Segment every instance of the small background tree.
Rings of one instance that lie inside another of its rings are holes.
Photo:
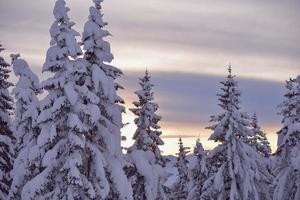
[[[208,170],[206,169],[206,165],[205,161],[207,154],[207,153],[204,149],[202,143],[201,145],[200,139],[197,139],[196,144],[194,150],[194,156],[196,156],[196,162],[191,166],[190,173],[190,189],[188,197],[189,200],[199,200],[201,195],[203,186],[208,177]]]
[[[179,148],[178,157],[176,165],[178,170],[178,177],[177,181],[174,186],[173,190],[171,194],[171,198],[170,199],[176,200],[187,199],[189,194],[188,187],[189,180],[188,175],[188,162],[186,156],[187,153],[189,153],[188,148],[183,146],[182,138],[180,136],[179,140],[178,145],[179,143]]]
[[[263,157],[268,158],[271,156],[272,151],[270,145],[270,143],[267,138],[265,132],[261,130],[260,126],[258,124],[258,120],[256,115],[255,113],[252,117],[251,122],[251,128],[253,132],[254,136],[250,137],[249,140],[249,144],[255,148]]]

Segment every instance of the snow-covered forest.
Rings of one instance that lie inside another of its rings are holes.
[[[259,116],[255,113],[242,112],[241,92],[232,66],[228,66],[228,71],[220,85],[220,91],[216,97],[222,112],[213,114],[206,128],[212,131],[209,139],[217,144],[214,149],[205,149],[198,138],[195,142],[195,148],[191,149],[185,146],[180,137],[178,143],[178,153],[174,156],[162,155],[160,148],[164,143],[160,126],[161,117],[158,113],[159,106],[155,101],[154,85],[151,81],[151,71],[146,70],[139,80],[140,88],[135,92],[136,98],[130,110],[136,117],[134,121],[137,128],[133,134],[133,144],[126,149],[121,146],[122,113],[124,112],[124,99],[117,93],[125,86],[118,84],[118,78],[124,75],[122,70],[110,64],[114,58],[108,40],[110,33],[107,29],[107,23],[103,21],[102,4],[103,0],[92,0],[88,18],[84,26],[82,35],[73,28],[75,24],[68,16],[69,9],[64,0],[56,0],[53,12],[53,23],[50,27],[50,45],[45,55],[45,61],[41,71],[50,75],[46,80],[40,80],[26,61],[16,52],[12,52],[10,62],[0,57],[0,200],[178,200],[300,200],[300,75],[289,79],[285,82],[286,89],[283,102],[279,102],[278,111],[282,118],[281,128],[278,132],[278,142],[276,151],[272,153],[266,134],[260,126]],[[8,80],[12,72],[18,78],[15,85]],[[0,53],[5,49],[0,45]]]

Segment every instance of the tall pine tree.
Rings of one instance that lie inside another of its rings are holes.
[[[161,118],[155,113],[159,106],[153,102],[154,98],[154,94],[152,91],[153,85],[150,81],[150,75],[146,69],[145,75],[140,81],[141,90],[135,92],[139,99],[139,101],[132,102],[136,108],[129,109],[137,116],[134,121],[137,127],[133,137],[134,143],[128,150],[129,156],[135,168],[129,175],[132,184],[135,200],[150,199],[148,200],[166,199],[163,185],[164,181],[164,174],[162,166],[162,159],[159,148],[163,143],[162,139],[160,138],[161,132],[157,130],[160,128],[158,124]]]
[[[87,149],[91,154],[87,163],[89,178],[97,188],[96,193],[96,198],[105,199],[132,199],[132,189],[123,169],[123,165],[124,161],[122,157],[121,146],[121,135],[120,130],[122,126],[121,114],[124,110],[124,106],[120,105],[124,102],[122,98],[117,95],[117,91],[123,87],[114,81],[123,74],[121,70],[109,64],[113,59],[109,42],[105,40],[110,34],[105,28],[107,23],[103,21],[102,4],[103,0],[93,0],[94,6],[89,7],[89,18],[84,26],[84,31],[82,35],[83,49],[85,50],[84,59],[87,70],[83,83],[86,89],[86,96],[84,100],[90,114],[89,120],[87,120],[87,125],[89,129],[86,139]]]
[[[278,161],[276,168],[277,175],[275,181],[274,200],[281,200],[300,199],[300,158],[299,154],[300,150],[300,76],[298,76],[297,79],[291,79],[288,83],[288,91],[285,96],[286,98],[283,103],[281,112],[283,116],[283,128],[281,133],[282,135],[281,141],[276,153],[275,154]]]
[[[65,4],[65,0],[57,0],[55,4],[53,13],[55,20],[50,29],[51,40],[50,47],[47,52],[46,59],[42,70],[52,74],[52,76],[42,83],[42,87],[49,93],[41,102],[41,112],[37,120],[39,126],[41,131],[37,139],[37,144],[41,159],[41,165],[40,172],[32,179],[25,184],[22,191],[22,199],[91,199],[95,198],[95,189],[88,177],[85,165],[87,158],[85,148],[85,136],[87,129],[84,125],[81,111],[83,103],[83,99],[79,97],[80,92],[85,92],[81,86],[82,82],[81,78],[86,71],[85,66],[77,56],[82,54],[81,49],[76,40],[76,36],[80,35],[71,27],[75,24],[69,20],[68,13],[69,9]]]
[[[211,151],[208,159],[207,165],[212,165],[216,168],[209,166],[212,170],[209,178],[204,184],[203,190],[201,195],[201,199],[215,199],[246,200],[271,199],[269,192],[269,186],[271,177],[267,171],[266,164],[260,155],[251,147],[244,142],[246,137],[253,136],[253,134],[250,129],[250,125],[249,120],[246,114],[240,111],[240,97],[241,93],[238,89],[238,84],[231,72],[231,67],[229,67],[227,79],[220,83],[223,85],[222,89],[222,93],[218,94],[220,103],[220,107],[225,111],[221,114],[212,116],[211,121],[216,123],[209,127],[213,132],[209,139],[221,143]]]
[[[8,194],[11,183],[10,171],[11,171],[13,166],[14,152],[14,148],[13,144],[14,142],[14,138],[12,130],[11,116],[13,108],[13,100],[9,93],[8,89],[13,84],[8,81],[10,70],[7,68],[10,66],[0,55],[0,153],[1,157],[0,162],[0,199],[6,199]],[[0,52],[4,50],[4,49],[0,43]]]
[[[40,158],[38,153],[39,149],[37,147],[37,138],[40,131],[36,124],[36,120],[39,114],[39,103],[38,99],[36,95],[40,93],[39,84],[39,80],[37,76],[32,72],[25,60],[19,58],[18,59],[19,55],[11,55],[12,59],[13,69],[16,76],[19,77],[18,81],[13,91],[14,96],[16,100],[15,117],[14,121],[15,127],[15,134],[17,142],[16,148],[18,152],[17,157],[14,162],[14,166],[12,172],[12,183],[8,199],[15,200],[21,199],[21,195],[23,187],[26,182],[30,180],[39,172],[40,164]]]

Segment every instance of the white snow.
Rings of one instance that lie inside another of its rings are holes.
[[[130,153],[130,156],[134,163],[138,171],[138,173],[142,175],[145,179],[145,193],[148,200],[155,200],[158,196],[157,197],[158,191],[159,181],[161,178],[165,178],[162,173],[162,169],[159,165],[155,164],[155,156],[151,151],[145,152],[141,150],[137,150]]]

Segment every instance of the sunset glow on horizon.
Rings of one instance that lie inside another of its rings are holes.
[[[213,141],[209,141],[208,139],[212,131],[206,128],[207,126],[211,125],[208,118],[206,126],[198,124],[188,124],[176,122],[172,123],[165,122],[163,119],[161,123],[160,122],[162,134],[162,138],[165,143],[161,148],[163,155],[175,155],[178,151],[178,139],[181,137],[183,140],[185,146],[191,148],[190,151],[192,152],[195,145],[197,139],[199,138],[205,149],[209,150],[219,144]],[[129,123],[125,127],[121,129],[122,136],[126,136],[127,140],[121,144],[125,147],[129,147],[133,142],[132,138],[133,134],[137,128],[133,121],[135,117],[128,109],[127,105],[127,114],[123,114],[123,123]],[[267,137],[271,145],[272,151],[275,152],[277,145],[277,134],[275,134],[279,129],[280,131],[280,126],[273,125],[275,126],[263,127],[261,128],[267,133]],[[131,108],[132,106],[128,107]]]

